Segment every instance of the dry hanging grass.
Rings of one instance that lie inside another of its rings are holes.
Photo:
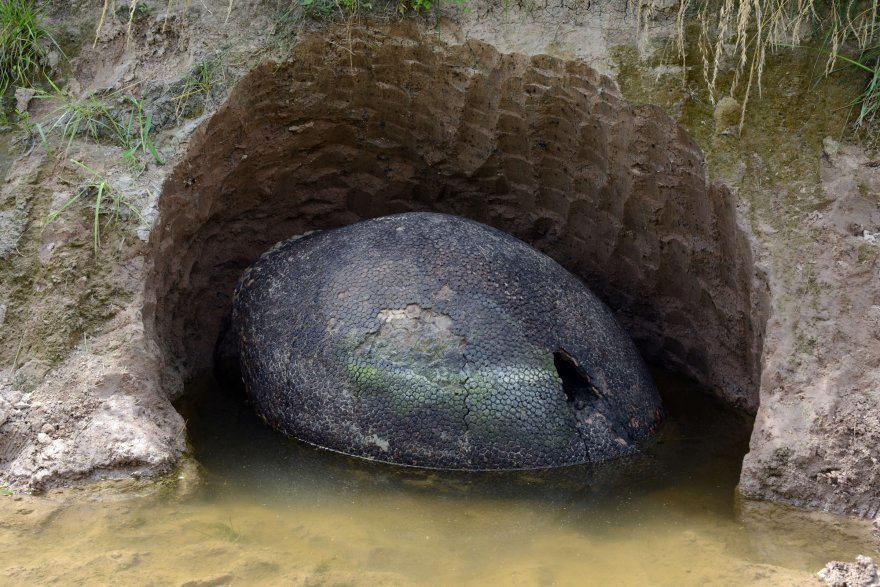
[[[100,33],[103,27],[108,9],[109,8],[111,9],[111,13],[115,13],[115,0],[104,0],[104,2],[99,22],[96,29],[95,38],[93,44],[93,49],[97,44],[99,39]]]
[[[741,96],[742,109],[739,128],[743,126],[747,106],[754,88],[760,93],[764,66],[768,51],[780,46],[797,45],[806,35],[821,34],[828,57],[826,73],[830,71],[845,44],[852,42],[862,53],[877,44],[878,20],[878,0],[855,2],[832,0],[820,3],[815,0],[681,0],[676,19],[676,50],[683,64],[685,59],[685,24],[694,18],[699,25],[699,37],[697,43],[702,60],[702,72],[712,103],[716,103],[720,95]],[[735,60],[733,80],[728,88],[719,88],[719,76],[729,55]],[[638,16],[645,27],[654,10],[653,1]]]
[[[101,31],[105,23],[108,10],[111,14],[115,14],[116,10],[116,4],[115,0],[104,0],[101,15],[96,30],[93,48],[97,46]],[[138,5],[138,0],[131,0],[129,8],[129,16],[127,24],[126,41],[127,46],[130,42],[131,31],[135,13]],[[172,2],[175,6],[179,4],[179,0],[168,0],[165,19],[163,23],[162,31],[165,31],[172,6]],[[188,10],[189,6],[189,0],[183,0],[183,8],[184,12]],[[231,12],[234,0],[230,0],[228,8],[227,21]]]

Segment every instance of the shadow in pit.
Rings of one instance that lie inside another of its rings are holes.
[[[252,492],[270,499],[308,499],[330,493],[360,498],[376,493],[457,500],[480,499],[539,500],[554,506],[585,512],[620,508],[654,494],[699,495],[700,507],[709,508],[726,516],[734,516],[734,494],[742,459],[747,450],[752,421],[746,414],[730,409],[697,384],[670,374],[655,372],[655,381],[668,408],[668,418],[662,423],[655,439],[646,443],[639,453],[606,463],[516,472],[478,472],[446,471],[396,466],[343,455],[288,438],[268,427],[249,405],[244,387],[228,367],[224,370],[206,371],[191,380],[176,407],[186,417],[192,451],[207,472],[207,493]],[[685,508],[690,499],[681,501]]]

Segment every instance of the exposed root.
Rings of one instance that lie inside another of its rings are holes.
[[[111,12],[115,12],[115,0],[104,0],[103,6],[101,14],[98,25],[96,30],[95,37],[93,44],[93,48],[96,47],[102,29],[104,24],[108,8],[112,6]]]
[[[126,38],[126,47],[130,47],[130,42],[132,26],[135,12],[137,7],[137,0],[131,0],[129,18],[127,25]]]

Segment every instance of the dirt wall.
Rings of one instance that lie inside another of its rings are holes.
[[[702,118],[692,113],[699,100],[687,93],[667,105],[731,171],[723,177],[733,190],[707,184],[705,160],[696,143],[657,107],[629,105],[614,84],[581,61],[615,72],[614,44],[637,38],[628,11],[611,1],[528,12],[520,8],[446,15],[428,24],[414,20],[357,31],[349,41],[346,29],[303,37],[289,55],[277,47],[290,39],[261,0],[240,0],[226,25],[226,0],[205,0],[164,20],[164,1],[136,18],[129,39],[125,15],[109,19],[96,47],[90,48],[100,7],[85,2],[58,5],[71,37],[87,39],[89,45],[71,65],[70,90],[81,97],[110,88],[145,95],[155,121],[156,144],[169,164],[133,177],[112,147],[77,139],[67,156],[85,160],[147,212],[136,237],[123,223],[106,232],[100,258],[92,254],[88,208],[64,216],[44,230],[41,219],[76,191],[71,166],[38,145],[13,165],[0,188],[0,262],[0,354],[13,369],[0,372],[0,483],[34,489],[110,476],[154,474],[171,469],[185,451],[185,424],[170,405],[186,376],[208,367],[238,273],[276,241],[311,229],[335,227],[395,211],[432,210],[468,216],[514,234],[546,252],[584,280],[613,307],[649,361],[704,381],[730,403],[756,413],[756,426],[740,485],[745,496],[872,516],[880,503],[877,411],[880,374],[878,239],[880,221],[877,161],[839,145],[794,162],[784,144],[811,141],[792,96],[784,98],[785,111],[757,118],[760,145],[713,125],[711,106]],[[223,53],[230,83],[269,47],[285,58],[250,70],[218,111],[206,101],[203,119],[176,120],[174,100],[194,67]],[[821,186],[791,174],[821,166]],[[667,86],[656,85],[641,97],[650,103]],[[33,121],[52,109],[30,108]]]
[[[185,158],[169,178],[160,201],[160,220],[151,240],[153,270],[147,284],[148,321],[155,320],[155,334],[186,374],[208,367],[222,320],[229,311],[231,290],[241,270],[276,241],[310,230],[336,227],[383,214],[429,209],[473,218],[526,240],[584,279],[614,309],[648,360],[684,373],[711,386],[730,403],[755,413],[758,403],[759,362],[766,309],[766,291],[755,273],[749,239],[737,224],[735,200],[727,189],[707,185],[703,160],[695,143],[658,108],[629,106],[610,81],[583,64],[542,56],[503,55],[480,41],[449,46],[421,34],[415,26],[358,30],[351,39],[322,36],[302,41],[288,64],[265,63],[247,75],[216,115],[196,133]]]

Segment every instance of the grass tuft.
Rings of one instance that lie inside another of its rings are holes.
[[[126,96],[126,100],[130,105],[130,111],[128,119],[124,126],[120,126],[121,131],[118,136],[120,144],[126,149],[122,157],[132,168],[140,165],[137,155],[140,150],[144,156],[151,156],[156,164],[160,166],[164,163],[155,147],[150,135],[152,128],[152,114],[145,111],[143,98],[138,99],[133,96]]]
[[[46,143],[46,136],[54,132],[60,132],[67,151],[77,136],[83,135],[97,142],[109,141],[123,148],[122,158],[133,171],[142,171],[146,164],[140,159],[139,154],[151,159],[158,165],[164,164],[151,138],[152,124],[152,115],[144,109],[144,99],[125,95],[122,100],[124,107],[122,113],[112,112],[103,100],[94,94],[80,100],[69,92],[61,89],[54,82],[48,80],[51,91],[37,91],[35,98],[54,101],[57,105],[48,116],[52,119],[44,131],[42,125],[37,125],[37,129]],[[116,92],[109,97],[117,96]]]
[[[46,72],[48,48],[53,45],[63,54],[55,39],[50,33],[44,21],[44,5],[39,5],[33,0],[0,0],[0,95],[4,94],[13,86],[29,87]]]
[[[215,83],[216,76],[221,68],[222,60],[205,61],[198,64],[193,72],[184,80],[182,89],[178,95],[174,97],[176,118],[180,121],[190,110],[191,100],[207,100],[210,96]]]
[[[875,126],[878,121],[878,116],[880,112],[880,45],[866,49],[857,59],[850,59],[840,55],[836,57],[866,72],[869,80],[864,91],[858,96],[853,105],[859,107],[859,113],[854,123],[855,128],[862,128]]]
[[[55,83],[49,80],[50,91],[40,90],[33,96],[37,99],[53,101],[57,104],[48,116],[53,119],[46,128],[46,134],[59,130],[68,150],[75,137],[85,135],[96,141],[116,135],[120,132],[115,119],[104,104],[95,94],[83,99],[78,99],[68,91],[60,89]]]
[[[93,245],[95,257],[99,255],[100,245],[101,219],[102,215],[108,216],[105,226],[120,219],[133,216],[143,222],[143,217],[140,211],[127,196],[112,188],[106,177],[78,160],[70,161],[86,174],[85,182],[69,200],[63,204],[60,208],[49,213],[46,218],[46,224],[53,222],[62,214],[78,202],[91,200],[90,207],[94,208],[92,229],[93,233]]]

